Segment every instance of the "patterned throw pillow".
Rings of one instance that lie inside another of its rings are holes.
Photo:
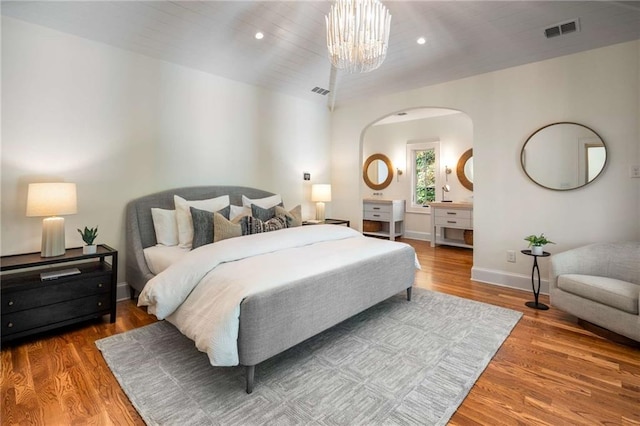
[[[213,243],[214,241],[214,213],[192,207],[190,207],[193,225],[193,233],[192,250],[203,245]],[[230,212],[230,205],[216,212],[228,220]]]
[[[267,221],[263,221],[257,218],[250,216],[245,216],[240,220],[240,224],[242,232],[242,235],[249,235],[266,232],[269,232],[287,228],[287,218],[283,216],[275,216]]]
[[[302,222],[301,205],[298,205],[289,211],[288,211],[283,207],[275,206],[275,215],[285,216],[288,220],[287,227],[294,227],[301,226]]]

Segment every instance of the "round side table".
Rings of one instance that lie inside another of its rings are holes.
[[[532,284],[532,288],[534,296],[534,301],[526,302],[525,305],[531,308],[541,310],[547,310],[550,308],[546,305],[538,302],[539,295],[540,289],[540,273],[538,264],[537,259],[539,257],[549,257],[551,253],[545,252],[539,255],[532,254],[531,250],[527,249],[528,250],[520,250],[523,254],[534,257],[531,280]],[[537,272],[537,287],[536,287],[534,278]]]

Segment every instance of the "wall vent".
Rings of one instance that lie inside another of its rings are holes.
[[[311,89],[312,92],[317,93],[323,96],[326,96],[330,91],[326,89],[315,86],[313,89]]]
[[[545,37],[550,38],[557,37],[562,35],[574,33],[580,31],[580,22],[577,18],[570,21],[563,22],[544,29],[544,33]]]
[[[573,20],[564,22],[549,27],[544,30],[545,36],[547,38],[553,38],[559,36],[576,32],[580,31],[579,22],[578,18]]]

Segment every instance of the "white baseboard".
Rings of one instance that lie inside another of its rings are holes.
[[[425,241],[430,241],[431,239],[431,234],[426,232],[412,231],[405,231],[403,238]]]
[[[116,293],[116,301],[121,301],[130,299],[130,289],[129,285],[125,282],[122,282],[117,284]]]
[[[527,291],[532,293],[531,275],[512,274],[502,271],[477,268],[472,266],[471,280],[477,281],[494,285]],[[542,279],[540,285],[540,294],[549,294],[549,285],[548,280]]]

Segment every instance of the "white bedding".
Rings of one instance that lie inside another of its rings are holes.
[[[176,326],[182,333],[193,340],[200,351],[206,352],[213,366],[230,366],[239,364],[237,342],[239,326],[240,304],[247,296],[343,266],[359,260],[400,249],[404,244],[364,237],[358,232],[346,227],[331,224],[291,228],[278,231],[234,238],[203,246],[190,252],[147,283],[139,298],[138,305],[145,306],[160,319],[166,319]]]
[[[168,268],[171,264],[175,263],[191,250],[190,249],[182,248],[177,245],[171,246],[156,245],[144,249],[143,251],[146,262],[151,272],[156,275]]]

